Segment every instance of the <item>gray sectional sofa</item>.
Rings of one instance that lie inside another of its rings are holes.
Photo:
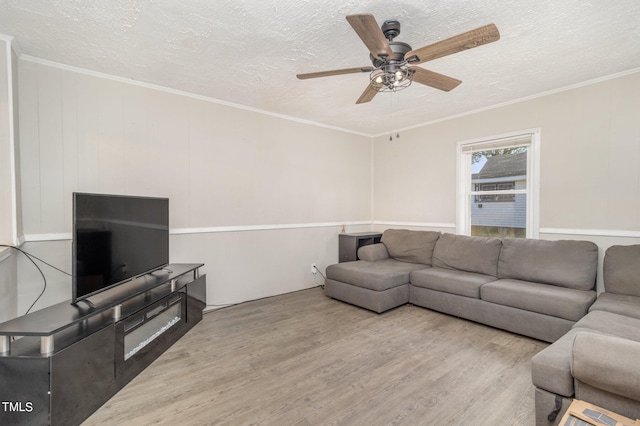
[[[629,417],[640,418],[640,351],[640,246],[613,246],[605,253],[604,274],[605,291],[597,297],[595,290],[598,250],[594,243],[586,241],[551,241],[524,239],[473,237],[426,231],[392,230],[384,231],[381,243],[359,248],[358,255],[360,260],[332,265],[327,268],[326,295],[380,313],[406,303],[410,303],[553,343],[532,359],[532,379],[536,389],[536,424],[555,426],[574,397],[596,404]]]
[[[550,342],[554,341],[569,331],[576,322],[585,315],[596,298],[595,289],[598,249],[594,243],[583,241],[549,241],[506,238],[473,237],[434,232],[389,229],[384,232],[380,243],[361,247],[358,253],[360,260],[332,265],[327,268],[326,294],[330,297],[375,311],[379,313],[406,303],[410,303]]]

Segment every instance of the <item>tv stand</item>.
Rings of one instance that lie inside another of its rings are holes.
[[[9,402],[0,406],[0,424],[25,425],[77,425],[87,418],[201,320],[206,301],[206,275],[200,275],[201,264],[171,264],[165,274],[148,274],[93,297],[91,301],[84,299],[74,305],[67,301],[0,324],[0,400]],[[84,301],[89,308],[79,306]]]
[[[151,272],[152,274],[158,271],[165,271],[169,273],[173,273],[173,271],[166,266],[164,267],[159,269]]]

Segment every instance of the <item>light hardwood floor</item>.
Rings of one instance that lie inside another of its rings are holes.
[[[545,343],[407,304],[381,315],[327,298],[319,287],[307,290],[246,303],[207,313],[200,323],[88,419],[83,425],[148,425],[152,424],[209,425],[515,425],[534,425],[534,392],[530,376],[530,358],[545,347]]]

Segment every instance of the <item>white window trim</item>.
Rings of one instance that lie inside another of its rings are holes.
[[[529,137],[530,141],[527,158],[527,207],[526,238],[539,238],[539,209],[540,194],[539,190],[540,174],[540,150],[541,128],[530,129],[457,142],[456,165],[457,174],[456,189],[456,234],[470,235],[471,228],[470,207],[469,202],[470,198],[471,164],[469,160],[470,153],[469,149],[473,146],[475,150],[481,150],[484,143],[488,148],[501,140],[508,144],[508,140],[515,140]]]

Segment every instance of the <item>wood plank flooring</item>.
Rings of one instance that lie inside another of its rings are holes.
[[[530,376],[530,358],[548,344],[411,305],[406,305],[380,315],[326,297],[320,287],[246,303],[207,313],[199,324],[88,419],[83,425],[148,425],[152,424],[213,425],[534,425],[534,391]]]

